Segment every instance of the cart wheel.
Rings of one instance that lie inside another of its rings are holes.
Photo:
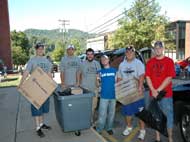
[[[81,132],[80,131],[76,131],[75,134],[76,136],[80,136],[81,134]]]

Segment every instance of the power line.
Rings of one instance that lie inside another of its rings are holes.
[[[66,44],[66,40],[67,42],[66,37],[66,25],[67,25],[71,24],[69,22],[71,21],[68,20],[61,19],[57,20],[60,22],[61,27],[61,31],[63,34],[63,44]]]
[[[114,11],[125,3],[126,3],[127,0],[125,0],[120,3],[115,7],[103,15],[103,16],[96,20],[96,21],[100,21],[101,20],[105,17],[106,17],[112,13]],[[90,24],[88,25],[92,25],[94,24]]]
[[[131,8],[125,11],[111,19],[96,27],[89,31],[90,32],[100,31],[100,29],[99,28],[103,29],[105,28],[101,28],[103,26],[107,28],[107,26],[109,26],[117,22],[119,22],[117,21],[121,19],[125,17],[124,16],[109,24],[110,25],[105,25],[112,21],[126,13],[134,8],[134,7]],[[144,8],[148,6],[148,5],[154,1],[154,0],[151,1],[147,3],[148,4],[143,7],[141,8]]]
[[[122,12],[122,13],[109,20],[98,26],[89,31],[90,32],[91,32],[97,29],[106,24],[119,17],[125,13],[126,12]]]

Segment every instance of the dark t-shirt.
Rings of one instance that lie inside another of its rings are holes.
[[[165,57],[162,59],[156,59],[155,57],[151,59],[147,62],[145,75],[150,77],[150,78],[152,82],[153,87],[156,89],[158,88],[167,77],[175,77],[175,71],[174,64],[173,60],[167,57]],[[172,97],[173,93],[172,95],[172,83],[169,83],[169,84],[164,90],[167,92],[165,97]],[[150,92],[150,96],[152,96],[151,90]]]

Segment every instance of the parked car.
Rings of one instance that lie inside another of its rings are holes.
[[[190,56],[186,58],[186,59],[178,61],[177,63],[179,64],[182,69],[185,69],[189,64],[190,66]]]
[[[179,124],[180,129],[182,137],[183,137],[184,141],[185,142],[190,142],[190,102],[190,83],[185,84],[179,85],[173,87],[173,91],[174,109],[174,116],[175,124]]]
[[[58,72],[58,65],[55,63],[53,63],[53,70],[54,72]]]

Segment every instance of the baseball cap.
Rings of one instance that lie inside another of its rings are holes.
[[[154,48],[157,47],[163,48],[164,47],[164,43],[161,41],[156,41],[154,44]]]
[[[104,54],[100,57],[103,58],[108,59],[110,58],[106,55]]]
[[[126,51],[130,50],[135,51],[135,50],[134,46],[131,45],[126,47]]]
[[[74,49],[74,45],[70,44],[71,45],[68,45],[66,49],[70,49],[70,48]]]
[[[44,48],[44,44],[40,43],[38,43],[35,45],[35,49],[38,49],[40,47]]]

